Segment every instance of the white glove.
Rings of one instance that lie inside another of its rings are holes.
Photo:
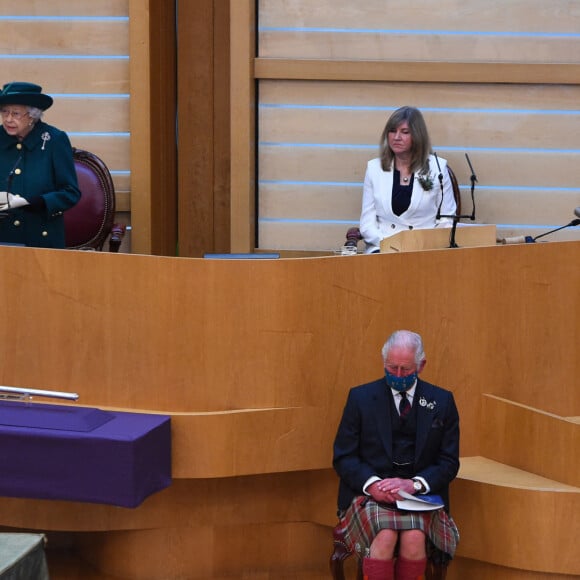
[[[5,192],[0,192],[0,211],[4,211],[24,206],[29,205],[29,202],[24,198],[19,195]]]

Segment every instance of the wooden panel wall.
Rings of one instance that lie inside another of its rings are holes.
[[[569,222],[580,203],[580,153],[575,136],[580,126],[580,58],[580,11],[576,2],[561,0],[548,4],[539,0],[504,3],[472,0],[460,4],[448,0],[441,3],[368,0],[357,4],[346,0],[300,1],[262,0],[258,1],[258,39],[254,74],[259,83],[258,124],[255,138],[258,155],[258,248],[270,249],[333,250],[343,243],[345,230],[358,222],[366,161],[377,155],[380,134],[391,111],[407,103],[424,111],[435,151],[450,162],[459,178],[463,207],[471,209],[469,169],[464,154],[469,154],[479,181],[476,187],[477,223],[497,223],[499,236],[536,235]],[[580,231],[576,228],[557,233],[550,239],[579,239]]]
[[[577,63],[575,51],[579,48],[578,21],[580,13],[575,0],[558,0],[548,4],[542,0],[514,0],[510,2],[469,0],[458,3],[453,0],[443,0],[435,5],[429,0],[417,0],[410,3],[403,0],[371,0],[358,4],[342,0],[321,0],[314,4],[309,0],[299,0],[289,3],[284,0],[259,0],[260,56],[265,58],[386,60],[395,61],[470,62]]]
[[[117,222],[132,223],[132,232],[126,236],[121,250],[174,255],[176,238],[176,176],[175,11],[174,4],[158,0],[93,0],[86,2],[24,0],[16,3],[4,3],[0,11],[0,62],[3,68],[3,83],[13,80],[25,80],[38,83],[55,98],[55,105],[45,113],[45,120],[68,132],[74,146],[92,151],[102,158],[111,171],[117,195]]]
[[[55,98],[55,103],[46,113],[44,118],[47,122],[67,131],[74,146],[92,151],[103,159],[111,171],[117,194],[118,211],[127,213],[118,220],[129,222],[130,199],[129,32],[128,0],[99,0],[84,2],[23,0],[19,2],[4,3],[0,15],[2,84],[14,80],[36,82]]]

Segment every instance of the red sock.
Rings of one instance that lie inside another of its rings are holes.
[[[411,560],[400,557],[397,558],[395,569],[395,576],[396,580],[419,580],[425,572],[427,562],[426,558],[419,560]]]
[[[388,560],[381,560],[367,557],[363,559],[363,575],[365,580],[394,580],[394,562],[392,559]]]

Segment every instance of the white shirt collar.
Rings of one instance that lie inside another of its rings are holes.
[[[417,380],[416,380],[412,387],[411,387],[406,391],[407,397],[411,406],[413,405],[414,395],[416,390],[417,384]],[[391,388],[394,400],[398,403],[402,395],[403,394],[399,391],[395,389]]]

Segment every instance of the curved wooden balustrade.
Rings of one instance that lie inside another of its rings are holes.
[[[381,374],[380,346],[393,328],[410,327],[424,334],[428,358],[424,378],[454,390],[462,421],[462,472],[452,487],[452,511],[463,534],[456,560],[449,569],[448,578],[561,579],[580,573],[573,543],[579,529],[570,515],[579,512],[578,422],[565,418],[580,416],[579,395],[571,377],[578,376],[578,300],[580,243],[568,242],[366,256],[244,261],[202,260],[1,247],[0,299],[6,306],[0,331],[1,384],[78,392],[83,405],[168,413],[172,416],[174,484],[133,510],[100,505],[0,498],[0,526],[74,533],[77,551],[99,571],[125,579],[252,577],[326,577],[335,515],[336,478],[330,467],[332,442],[348,389]]]

